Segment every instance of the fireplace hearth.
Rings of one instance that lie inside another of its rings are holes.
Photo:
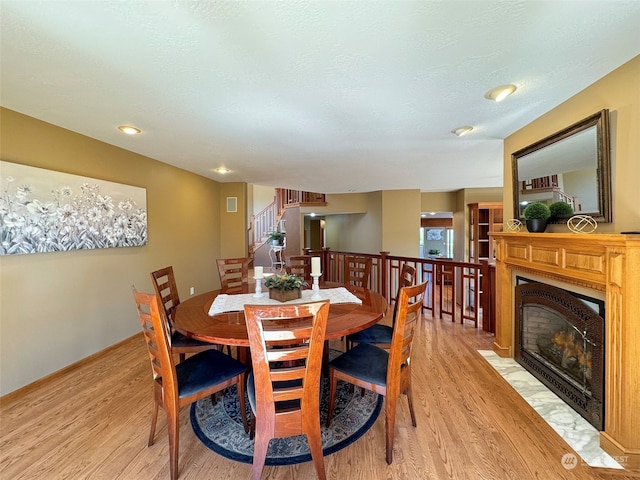
[[[516,323],[516,340],[515,359],[600,431],[604,429],[604,303],[599,300],[574,293],[553,286],[517,276],[515,287]]]

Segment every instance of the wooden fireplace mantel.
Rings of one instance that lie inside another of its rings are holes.
[[[601,234],[509,233],[490,233],[496,242],[496,331],[495,352],[502,357],[514,357],[514,327],[515,319],[514,290],[515,274],[526,272],[605,293],[605,428],[600,437],[601,447],[628,468],[640,468],[640,361],[640,235]]]

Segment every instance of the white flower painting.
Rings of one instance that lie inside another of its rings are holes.
[[[147,244],[146,189],[137,187],[6,162],[0,160],[0,255],[39,253],[101,248],[141,246]]]

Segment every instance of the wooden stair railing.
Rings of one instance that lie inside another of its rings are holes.
[[[248,232],[249,240],[249,249],[248,256],[252,260],[255,250],[265,243],[265,240],[269,233],[277,229],[286,207],[291,205],[310,206],[326,206],[325,195],[320,193],[310,192],[295,190],[276,188],[276,192],[273,202],[265,207],[262,211],[252,216]]]

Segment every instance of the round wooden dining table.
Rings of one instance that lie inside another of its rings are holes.
[[[207,342],[226,345],[249,346],[249,342],[244,315],[244,311],[227,312],[209,316],[209,310],[216,296],[221,293],[220,289],[195,296],[179,304],[176,309],[173,321],[175,328],[183,334],[192,338]],[[364,329],[376,323],[383,317],[388,305],[383,296],[370,290],[352,286],[326,282],[320,284],[320,288],[334,288],[343,286],[360,299],[363,304],[351,303],[338,303],[330,305],[329,316],[327,321],[326,340],[336,339]],[[257,298],[254,303],[260,303]]]

